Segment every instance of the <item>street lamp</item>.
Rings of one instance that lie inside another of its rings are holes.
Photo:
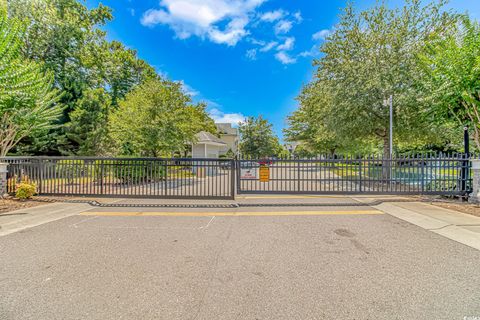
[[[390,156],[394,155],[393,154],[393,95],[390,95],[389,99],[385,99],[384,101],[384,105],[385,107],[389,107],[389,142]]]

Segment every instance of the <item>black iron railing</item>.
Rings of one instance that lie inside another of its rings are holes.
[[[8,171],[8,192],[14,193],[18,183],[24,179],[35,182],[39,194],[46,195],[98,196],[121,197],[215,199],[233,199],[236,194],[402,194],[427,194],[465,196],[471,191],[470,159],[478,158],[474,155],[458,154],[421,154],[419,155],[403,155],[385,158],[381,156],[323,156],[311,159],[243,159],[239,160],[221,159],[100,158],[80,157],[7,157],[0,160],[9,163]]]
[[[17,184],[25,179],[35,183],[39,194],[46,195],[110,196],[117,197],[134,197],[210,199],[233,199],[234,164],[233,160],[211,159],[175,159],[139,158],[113,158],[21,157],[8,157],[2,160],[8,162],[8,192],[14,192]]]
[[[421,154],[419,155],[403,155],[387,158],[380,156],[364,156],[360,157],[331,155],[308,159],[248,159],[238,160],[237,171],[237,189],[240,194],[254,193],[303,194],[413,194],[467,195],[471,189],[470,158],[462,154],[443,155]]]

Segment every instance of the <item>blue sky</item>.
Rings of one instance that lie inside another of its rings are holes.
[[[310,80],[313,73],[312,60],[325,36],[338,20],[339,9],[345,6],[346,0],[299,0],[293,1],[265,0],[86,0],[90,7],[100,2],[112,8],[115,19],[106,26],[109,39],[119,40],[129,47],[137,50],[141,58],[146,60],[160,72],[173,80],[183,81],[187,92],[191,94],[194,100],[208,102],[209,111],[215,120],[222,122],[237,122],[245,116],[257,116],[261,114],[273,123],[275,131],[281,137],[287,115],[297,108],[295,99],[303,84]],[[449,7],[462,12],[468,11],[475,18],[480,18],[480,0],[451,0]],[[374,4],[375,0],[355,1],[357,8],[364,9]],[[402,0],[391,0],[390,5],[398,5]]]

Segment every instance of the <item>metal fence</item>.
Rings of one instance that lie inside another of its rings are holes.
[[[470,160],[476,156],[461,154],[423,154],[421,155],[404,155],[386,158],[379,156],[324,156],[312,159],[244,159],[240,160],[220,159],[196,159],[122,158],[54,157],[8,157],[0,160],[9,163],[7,187],[9,193],[14,193],[19,182],[25,179],[35,182],[39,195],[99,196],[152,198],[233,199],[236,194],[427,194],[465,196],[471,191]]]
[[[237,170],[237,193],[242,194],[390,194],[416,194],[459,195],[464,196],[470,192],[471,181],[470,176],[470,156],[463,154],[422,154],[420,155],[404,155],[386,158],[379,156],[365,156],[361,157],[347,156],[324,156],[312,159],[246,159],[238,161]]]
[[[36,157],[8,157],[1,160],[9,163],[8,171],[7,190],[11,193],[15,192],[16,187],[21,181],[26,179],[35,183],[39,194],[43,195],[96,196],[154,198],[227,199],[233,199],[235,194],[234,185],[234,161],[218,159],[169,159],[147,158],[98,158]]]

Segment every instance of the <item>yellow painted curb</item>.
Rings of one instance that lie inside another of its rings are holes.
[[[350,198],[345,196],[325,195],[301,195],[297,196],[293,195],[273,195],[271,196],[247,196],[237,197],[237,199],[244,199],[248,200],[261,199],[313,199],[332,198],[336,198],[334,199],[343,198]]]
[[[381,211],[377,210],[357,210],[353,211],[296,211],[274,212],[276,211],[268,212],[84,212],[80,215],[93,216],[160,216],[183,217],[198,217],[221,216],[305,216],[328,215],[380,215],[385,214]]]

